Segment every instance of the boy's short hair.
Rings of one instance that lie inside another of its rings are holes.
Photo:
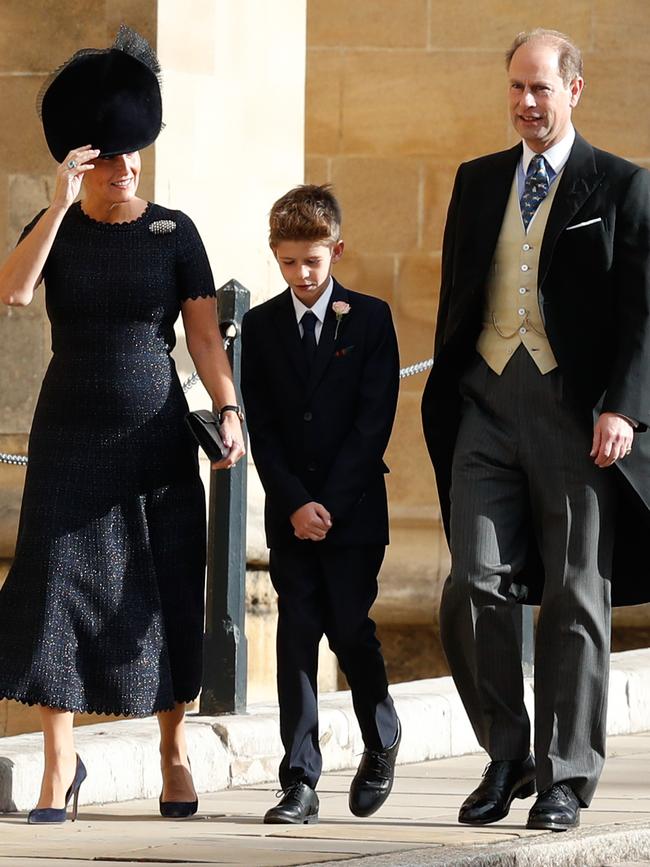
[[[319,241],[336,243],[340,240],[341,224],[341,208],[331,189],[331,185],[301,185],[292,189],[275,202],[271,209],[269,219],[270,228],[269,243],[272,249],[276,248],[280,242],[288,240],[295,241]]]

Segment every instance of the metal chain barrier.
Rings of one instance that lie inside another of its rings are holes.
[[[433,359],[430,358],[400,369],[400,380],[426,371],[433,366]],[[0,452],[0,463],[13,465],[26,466],[28,462],[27,456],[4,453]],[[183,393],[187,393],[199,380],[198,372],[194,371],[185,381],[182,385],[182,389]],[[236,335],[236,329],[231,325],[227,331],[227,335],[224,340],[224,349],[228,349],[233,340]],[[234,333],[230,333],[231,329]]]
[[[433,367],[434,362],[432,357],[401,369],[399,375],[401,380],[402,379],[409,377],[426,371]]]
[[[27,456],[20,455],[16,455],[5,453],[0,453],[0,463],[15,465],[26,465],[28,461]]]

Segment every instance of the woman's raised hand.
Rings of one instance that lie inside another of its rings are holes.
[[[99,155],[100,151],[87,145],[71,150],[57,169],[56,186],[52,204],[67,209],[74,202],[80,191],[84,175],[88,171],[93,169],[94,165],[91,161]]]
[[[55,189],[51,204],[29,232],[17,245],[0,267],[0,301],[5,304],[15,306],[24,306],[31,303],[36,286],[40,283],[44,266],[62,221],[68,209],[79,193],[85,172],[93,169],[94,165],[91,161],[99,155],[99,151],[88,145],[72,149],[57,169]]]

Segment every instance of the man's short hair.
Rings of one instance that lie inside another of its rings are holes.
[[[566,88],[577,77],[582,77],[583,69],[582,55],[579,48],[564,34],[558,31],[541,28],[537,28],[530,31],[523,31],[518,34],[506,54],[506,68],[509,69],[512,58],[517,49],[528,42],[534,41],[549,44],[557,49],[559,73]]]
[[[287,240],[337,243],[340,239],[341,225],[341,208],[329,185],[301,185],[292,189],[275,202],[271,209],[269,219],[270,228],[269,241],[271,248],[275,249],[280,242]]]

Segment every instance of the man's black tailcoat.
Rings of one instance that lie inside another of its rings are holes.
[[[620,413],[640,422],[631,455],[604,472],[617,473],[620,492],[614,563],[613,604],[628,604],[650,601],[650,433],[644,430],[650,423],[650,174],[632,163],[595,148],[577,134],[550,211],[540,254],[538,296],[548,338],[575,410],[590,419],[605,410]],[[475,345],[481,330],[487,278],[522,148],[521,144],[509,150],[477,159],[459,167],[448,213],[443,246],[442,281],[435,345],[435,363],[426,386],[422,407],[425,436],[435,470],[445,529],[449,533],[449,495],[452,460],[460,415],[459,378],[475,355]],[[529,587],[528,601],[539,601],[543,572],[536,544],[531,537],[527,565],[518,580]]]

